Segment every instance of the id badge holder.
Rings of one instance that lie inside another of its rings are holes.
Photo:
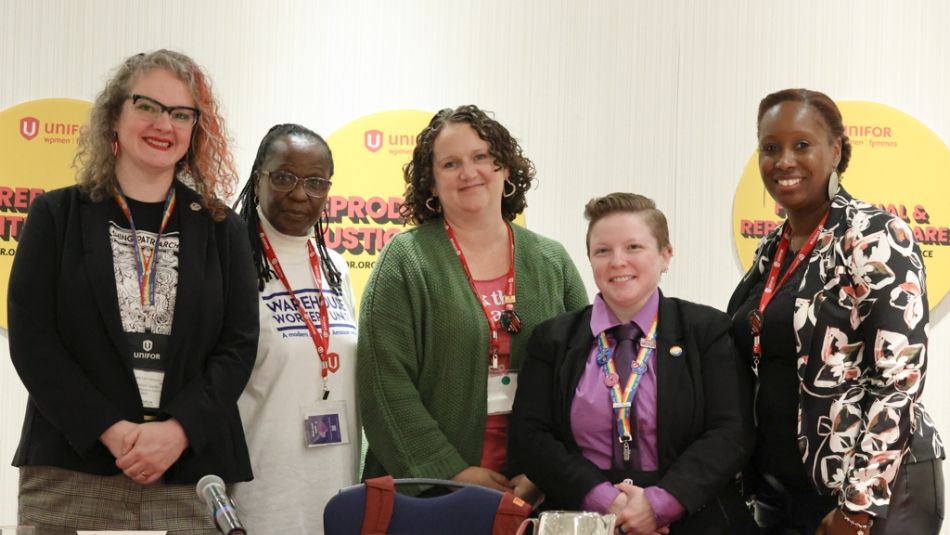
[[[134,368],[133,371],[139,391],[144,409],[156,409],[160,408],[160,404],[163,384],[165,374],[161,371]]]
[[[339,445],[349,443],[346,400],[333,400],[331,401],[318,401],[301,407],[304,428],[305,446],[310,448]]]
[[[506,369],[503,373],[492,371],[488,374],[487,389],[487,415],[509,414],[511,412],[518,381],[518,373]]]
[[[165,375],[164,362],[167,358],[168,337],[147,332],[145,333],[127,333],[126,336],[132,359],[133,374],[135,378],[144,409],[159,409]]]

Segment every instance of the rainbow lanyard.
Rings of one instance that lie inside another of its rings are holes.
[[[615,346],[611,347],[607,338],[606,332],[602,332],[597,339],[599,348],[597,362],[602,367],[605,377],[605,384],[610,387],[610,393],[617,426],[618,438],[623,447],[624,461],[630,461],[630,443],[632,439],[632,431],[630,415],[634,396],[641,378],[646,373],[649,360],[656,347],[656,342],[658,322],[658,310],[646,336],[639,340],[640,349],[632,365],[630,375],[623,390],[619,383],[619,377],[613,357]]]
[[[151,331],[152,323],[152,309],[155,303],[155,285],[158,261],[159,246],[164,232],[168,224],[176,204],[176,195],[175,188],[171,187],[166,197],[161,221],[154,247],[151,248],[150,254],[146,254],[145,248],[138,238],[137,233],[130,208],[122,192],[118,190],[115,195],[117,203],[129,222],[134,248],[135,265],[139,284],[140,300],[145,314],[146,328]]]

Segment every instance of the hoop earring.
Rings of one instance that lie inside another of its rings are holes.
[[[431,204],[433,200],[437,200],[437,196],[430,196],[424,203],[427,209],[434,213],[441,213],[441,206],[439,206],[435,208],[433,208]]]
[[[839,176],[836,170],[833,170],[829,177],[828,190],[828,196],[829,200],[833,200],[839,189],[840,181]]]
[[[113,132],[113,138],[111,142],[111,148],[114,158],[118,157],[120,150],[120,146],[119,144],[117,132]]]
[[[513,196],[517,192],[517,188],[514,183],[509,180],[511,179],[505,179],[503,194],[504,198],[509,198]],[[508,186],[511,186],[511,192],[508,191]]]

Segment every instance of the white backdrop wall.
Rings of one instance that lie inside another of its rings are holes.
[[[759,99],[769,92],[791,86],[821,89],[837,99],[876,101],[903,110],[927,125],[946,143],[950,143],[950,31],[950,3],[945,0],[802,0],[794,3],[756,0],[554,1],[546,0],[455,2],[443,0],[333,1],[168,0],[159,2],[116,0],[0,0],[0,109],[37,98],[68,97],[92,100],[113,67],[130,54],[164,47],[180,50],[196,58],[210,72],[224,110],[242,177],[248,172],[260,137],[273,123],[300,122],[326,135],[359,116],[390,109],[438,109],[470,102],[492,111],[520,140],[539,170],[539,186],[529,195],[529,226],[564,243],[594,291],[584,252],[583,201],[616,190],[636,191],[654,198],[670,219],[675,258],[662,286],[667,293],[723,308],[742,271],[734,252],[731,225],[732,197],[744,164],[755,147],[755,112]],[[10,363],[5,331],[0,346],[0,524],[15,523],[16,470],[8,466],[18,439],[26,395]],[[947,346],[950,340],[949,298],[932,313],[929,386],[924,399],[946,437],[950,432],[950,390],[942,387],[950,377]]]

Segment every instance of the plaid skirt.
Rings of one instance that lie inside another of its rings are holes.
[[[75,535],[77,530],[167,530],[169,535],[218,535],[207,507],[199,501],[194,486],[165,484],[160,481],[146,486],[139,485],[124,475],[102,476],[47,466],[22,466],[19,470],[18,521],[19,525],[36,526],[36,535]]]

